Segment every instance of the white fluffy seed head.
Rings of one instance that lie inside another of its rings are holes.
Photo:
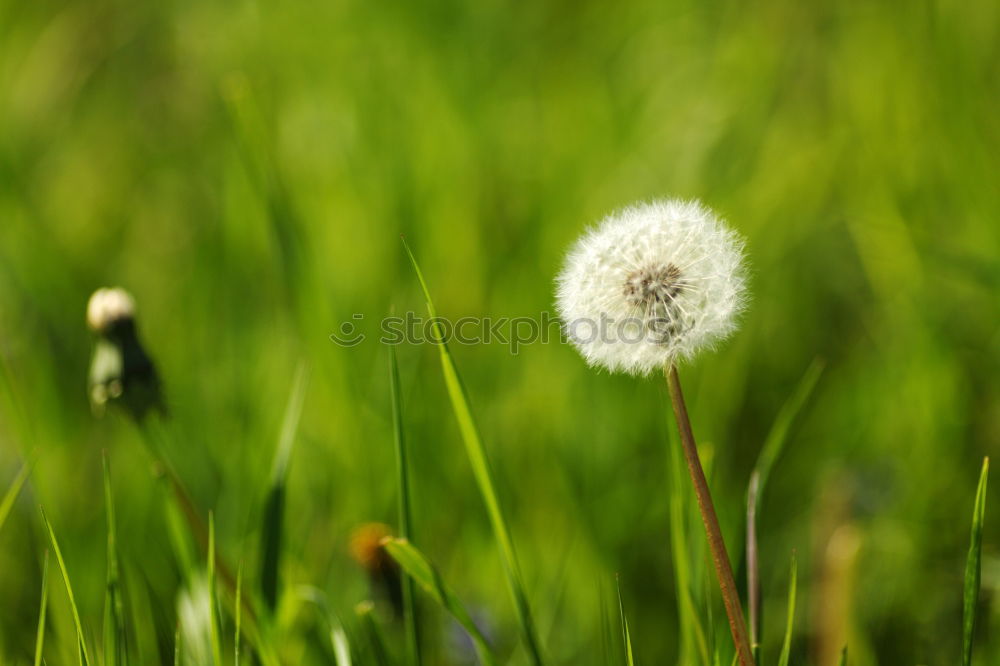
[[[566,334],[590,365],[636,374],[647,374],[677,360],[686,359],[733,333],[746,299],[743,240],[699,202],[671,199],[633,205],[610,215],[588,232],[572,247],[557,281],[557,306]]]
[[[116,287],[114,288],[101,288],[94,292],[89,300],[87,308],[87,324],[94,331],[100,333],[108,330],[110,326],[117,322],[134,318],[135,304],[131,295],[124,288]]]

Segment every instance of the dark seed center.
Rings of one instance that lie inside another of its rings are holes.
[[[685,287],[680,269],[671,263],[637,270],[627,276],[624,287],[624,294],[632,305],[651,307],[657,304],[665,304],[673,301]]]

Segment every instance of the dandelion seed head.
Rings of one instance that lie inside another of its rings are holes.
[[[95,332],[102,333],[108,330],[118,322],[133,319],[135,311],[135,303],[131,295],[124,288],[117,287],[113,288],[101,288],[94,292],[89,300],[87,308],[87,324]]]
[[[672,199],[634,205],[611,214],[583,236],[570,251],[557,281],[557,307],[567,335],[590,365],[637,374],[647,374],[677,360],[689,358],[733,333],[745,302],[743,241],[707,208],[697,202]]]

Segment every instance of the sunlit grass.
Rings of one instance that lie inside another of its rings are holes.
[[[656,387],[593,372],[559,342],[525,345],[515,357],[503,343],[397,346],[398,368],[387,374],[378,321],[390,305],[424,316],[421,285],[399,246],[400,233],[412,244],[441,315],[518,317],[550,312],[562,249],[601,214],[631,201],[664,196],[699,197],[721,212],[747,240],[752,298],[738,337],[683,372],[736,576],[757,572],[759,663],[835,665],[846,643],[852,666],[1000,662],[995,612],[998,520],[985,466],[975,495],[971,470],[996,447],[1000,219],[996,3],[983,0],[929,5],[761,3],[371,3],[22,3],[0,0],[0,600],[0,663],[182,663],[194,649],[178,631],[179,598],[207,578],[210,511],[214,517],[218,656],[223,663],[366,665],[374,626],[395,663],[458,664],[468,639],[433,593],[404,581],[401,618],[346,553],[348,536],[361,523],[384,522],[419,549],[463,605],[497,661],[526,666],[535,642],[547,664],[622,665],[627,657],[612,576],[618,572],[635,663],[727,666],[728,638],[694,504],[662,410]],[[168,416],[137,428],[115,409],[96,420],[88,405],[86,302],[94,288],[121,284],[136,295],[140,334],[162,377]],[[355,347],[339,347],[328,337],[347,321],[368,337]],[[787,616],[791,551],[798,552],[795,617]],[[309,366],[308,399],[296,398],[303,358]]]

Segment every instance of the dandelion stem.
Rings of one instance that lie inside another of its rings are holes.
[[[673,364],[669,364],[665,372],[685,458],[693,484],[712,557],[740,666],[754,666],[754,661],[735,581],[707,481],[701,464],[676,369]]]

